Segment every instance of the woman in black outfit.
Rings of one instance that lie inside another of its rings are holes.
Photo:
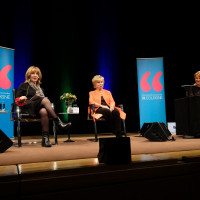
[[[56,125],[56,128],[58,131],[62,129],[68,129],[71,125],[71,123],[66,123],[68,124],[63,123],[59,118],[52,107],[52,103],[50,101],[44,94],[44,90],[40,87],[42,76],[41,72],[39,68],[35,66],[30,66],[32,67],[29,67],[25,75],[26,79],[24,83],[21,83],[16,93],[16,99],[17,99],[19,103],[25,103],[21,108],[23,112],[28,113],[33,117],[40,115],[41,119],[42,133],[42,146],[45,147],[50,147],[52,146],[49,140],[49,115],[52,117]]]

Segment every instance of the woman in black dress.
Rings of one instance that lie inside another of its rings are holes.
[[[16,99],[17,99],[19,103],[25,103],[21,108],[23,112],[28,113],[33,117],[40,115],[41,119],[42,133],[42,146],[45,147],[51,147],[51,144],[49,140],[49,116],[51,116],[56,124],[56,128],[58,131],[62,129],[68,129],[71,125],[71,123],[66,123],[68,124],[63,123],[59,118],[52,107],[52,103],[50,101],[44,94],[44,90],[40,87],[42,76],[41,72],[39,68],[35,66],[30,66],[32,67],[29,67],[25,75],[26,79],[24,83],[21,83],[16,93]]]

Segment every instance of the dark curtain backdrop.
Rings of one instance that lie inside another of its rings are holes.
[[[70,0],[66,1],[54,0],[48,1],[26,0],[13,1],[9,0],[6,1],[0,1],[0,46],[3,46],[15,49],[15,89],[24,81],[24,75],[27,69],[31,65],[36,65],[41,68],[43,75],[43,86],[48,97],[55,103],[57,112],[63,112],[63,103],[59,101],[59,96],[64,92],[71,92],[77,95],[78,99],[77,103],[80,108],[80,114],[78,117],[72,116],[73,123],[72,132],[77,133],[81,133],[92,132],[92,124],[87,119],[88,93],[93,89],[91,81],[92,77],[97,74],[102,73],[106,74],[106,82],[114,97],[116,103],[123,103],[127,116],[126,124],[128,132],[134,132],[139,131],[139,112],[137,82],[136,57],[164,57],[166,102],[167,122],[174,121],[174,99],[184,97],[185,92],[181,87],[182,84],[190,84],[194,83],[193,74],[200,69],[198,24],[199,18],[195,5],[189,6],[182,3],[177,4],[161,3],[157,4],[152,2],[148,3],[143,3],[128,1],[101,0],[91,1],[76,1]]]

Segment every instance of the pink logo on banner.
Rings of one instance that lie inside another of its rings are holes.
[[[161,83],[160,84],[159,79],[162,74],[162,72],[160,71],[154,76],[152,84],[154,90],[158,92],[162,91],[163,87]]]
[[[7,75],[10,70],[11,70],[12,66],[10,65],[6,65],[0,72],[0,87],[3,89],[9,89],[11,86],[11,82],[8,78]]]
[[[140,83],[141,87],[142,90],[146,92],[150,91],[151,87],[149,83],[148,84],[147,80],[150,74],[150,72],[146,72],[143,76]]]
[[[151,88],[151,86],[148,82],[147,80],[150,75],[150,72],[146,72],[143,76],[140,83],[141,89],[145,92],[149,92]],[[153,79],[152,86],[155,91],[158,92],[162,91],[163,87],[161,83],[160,84],[159,79],[162,74],[162,73],[160,70],[154,77]]]

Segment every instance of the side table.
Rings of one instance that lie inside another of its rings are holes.
[[[66,111],[68,112],[63,112],[57,114],[61,115],[69,115],[67,116],[74,115],[78,115],[79,113],[79,107],[71,107],[73,108],[72,112]],[[68,139],[65,141],[63,141],[67,143],[70,142],[76,142],[70,139],[70,129],[68,129]]]

